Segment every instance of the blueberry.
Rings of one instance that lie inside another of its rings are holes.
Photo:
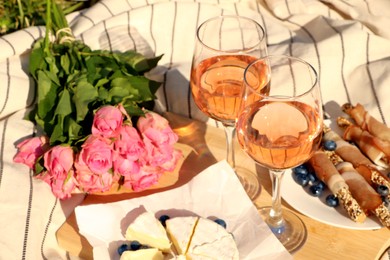
[[[309,190],[312,195],[317,197],[321,196],[322,193],[324,189],[323,185],[317,184],[313,184],[315,185],[310,186]]]
[[[295,182],[304,187],[305,186],[307,186],[309,182],[309,179],[308,174],[306,174],[298,173],[293,175]]]
[[[166,219],[167,221],[170,217],[167,215],[161,215],[159,218],[159,220],[164,227],[166,227]]]
[[[225,221],[222,219],[218,219],[220,218],[213,220],[218,224],[222,226],[222,227],[226,229],[227,225]]]
[[[326,188],[326,184],[323,182],[319,180],[314,184],[317,185],[322,189],[324,190]]]
[[[326,204],[331,207],[337,207],[339,205],[339,201],[337,197],[338,196],[333,195],[335,194],[331,194],[327,196],[326,199]]]
[[[296,174],[301,174],[306,175],[310,172],[309,171],[306,165],[303,164],[298,166],[294,168],[293,169],[293,173]]]
[[[389,193],[389,188],[385,185],[379,185],[377,188],[377,193],[378,191],[379,195],[383,196],[387,196]]]
[[[123,244],[119,246],[117,250],[118,254],[121,255],[122,255],[124,251],[128,251],[129,250],[129,246],[127,244]]]
[[[310,172],[308,175],[309,182],[310,184],[314,184],[318,183],[318,178],[314,172]]]
[[[336,142],[332,140],[325,140],[323,143],[323,145],[324,149],[328,151],[332,151],[336,150],[337,146]]]
[[[132,241],[131,240],[130,246],[130,250],[135,251],[141,248],[141,246],[142,246],[140,242],[136,240]]]

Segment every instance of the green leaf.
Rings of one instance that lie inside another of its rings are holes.
[[[34,79],[37,79],[37,71],[40,70],[44,70],[47,66],[47,64],[45,60],[44,61],[45,54],[42,48],[43,42],[42,38],[34,43],[29,59],[29,70]]]
[[[108,90],[103,87],[99,87],[98,94],[99,92],[98,96],[99,94],[99,99],[105,101],[105,100],[108,101],[109,99],[109,95]]]
[[[54,84],[51,80],[46,72],[47,71],[38,71],[38,94],[37,98],[38,98],[37,102],[38,108],[37,112],[39,117],[43,119],[52,114],[53,108],[57,101],[57,95],[58,85]]]
[[[71,114],[73,109],[72,108],[71,97],[68,90],[66,89],[64,89],[59,95],[59,101],[54,114],[57,115],[59,115],[66,116]]]
[[[129,96],[129,91],[125,88],[121,86],[115,86],[117,87],[112,87],[108,92],[108,94],[107,101],[111,103],[112,102],[116,103],[120,103],[122,100],[124,98],[128,96]]]
[[[154,99],[154,95],[151,91],[149,87],[150,82],[151,81],[146,78],[141,76],[135,76],[131,77],[127,77],[127,81],[128,80],[131,87],[131,89],[130,93],[135,95],[138,94],[140,98],[140,101],[145,101],[149,100]]]
[[[58,85],[60,85],[59,79],[58,76],[59,70],[56,64],[55,59],[52,58],[54,57],[45,57],[45,60],[48,65],[48,68],[45,69],[45,71],[48,77],[54,82]]]
[[[70,59],[68,54],[66,53],[60,57],[61,68],[63,69],[65,74],[69,74],[70,72]]]
[[[149,86],[151,93],[155,94],[161,85],[163,83],[151,80],[149,80]]]
[[[109,83],[109,80],[106,78],[102,78],[100,79],[96,82],[95,87],[99,87],[103,86],[108,83]]]
[[[107,78],[113,73],[113,71],[120,69],[119,68],[116,63],[112,63],[112,60],[109,60],[104,57],[103,57],[95,55],[93,56],[88,56],[85,60],[85,65],[88,72],[88,81],[92,83],[93,83],[98,80],[102,79]]]
[[[144,115],[144,113],[142,109],[140,108],[136,102],[129,100],[124,100],[122,103],[123,106],[128,114],[134,116],[139,116]]]
[[[64,118],[60,115],[59,114],[57,124],[55,124],[54,128],[50,136],[50,145],[52,146],[54,145],[63,143],[67,141],[67,137],[64,135],[63,122]]]
[[[147,61],[149,68],[149,70],[156,67],[158,63],[161,59],[163,56],[163,54],[152,58],[148,58]]]
[[[72,99],[75,105],[76,109],[77,116],[76,117],[76,121],[79,122],[83,120],[89,111],[89,104],[97,99],[99,95],[97,89],[91,84],[85,80],[81,80],[83,81],[78,82],[75,89],[74,90],[74,94]]]
[[[71,141],[78,140],[83,137],[80,135],[82,132],[82,126],[75,121],[70,117],[69,117],[67,122],[67,126],[66,126],[70,142]]]
[[[122,53],[116,53],[116,55],[121,62],[126,63],[128,64],[138,72],[143,73],[157,66],[158,61],[162,58],[162,55],[149,59],[148,59],[143,55],[132,50]]]

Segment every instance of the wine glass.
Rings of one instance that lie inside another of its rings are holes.
[[[244,88],[242,105],[237,122],[237,135],[240,146],[255,162],[269,170],[272,183],[272,206],[259,209],[260,214],[273,232],[290,253],[300,248],[306,240],[307,232],[304,224],[298,216],[290,210],[282,209],[280,191],[282,178],[285,170],[299,165],[307,161],[318,148],[321,140],[322,132],[322,122],[323,114],[319,86],[315,69],[308,63],[298,58],[283,55],[277,56],[270,55],[253,62],[246,69],[244,75]]]
[[[192,96],[198,108],[209,117],[217,121],[222,123],[225,131],[227,152],[226,159],[235,171],[243,184],[245,189],[245,181],[251,189],[245,191],[257,194],[260,186],[257,176],[251,172],[241,168],[239,174],[236,166],[234,150],[235,124],[240,106],[241,102],[241,94],[243,87],[243,82],[244,70],[250,63],[259,58],[267,55],[267,50],[264,29],[255,21],[246,17],[234,15],[224,15],[209,19],[202,23],[197,29],[195,47],[193,56],[190,83]],[[247,194],[250,196],[254,194]]]

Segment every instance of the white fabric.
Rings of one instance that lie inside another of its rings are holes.
[[[325,111],[332,119],[341,114],[339,106],[347,102],[363,104],[372,115],[386,123],[390,123],[390,72],[390,2],[386,0],[367,1],[361,0],[340,1],[336,0],[241,0],[195,0],[170,1],[162,7],[164,0],[103,0],[87,10],[68,16],[74,34],[95,49],[125,50],[131,48],[148,55],[165,54],[153,74],[154,78],[164,82],[158,93],[157,111],[167,110],[201,120],[207,120],[189,97],[188,80],[196,26],[209,17],[225,13],[234,13],[252,17],[265,27],[269,54],[287,54],[303,58],[312,64],[318,71]],[[14,144],[35,132],[33,126],[22,118],[34,99],[34,89],[27,71],[29,49],[34,40],[44,35],[44,28],[32,27],[0,38],[0,254],[0,259],[67,259],[67,253],[57,245],[55,232],[83,198],[79,196],[67,201],[59,201],[55,199],[46,184],[33,179],[27,167],[11,162],[16,151]]]

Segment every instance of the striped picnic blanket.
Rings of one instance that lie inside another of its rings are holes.
[[[208,18],[222,14],[236,14],[252,17],[264,27],[267,35],[268,53],[273,54],[286,54],[299,57],[311,63],[318,73],[325,113],[333,119],[341,114],[340,105],[349,102],[353,104],[360,103],[377,119],[390,124],[390,39],[390,0],[367,1],[363,0],[340,1],[336,0],[189,0],[175,1],[153,0],[102,0],[89,9],[74,13],[67,17],[75,36],[81,39],[93,49],[124,50],[133,49],[148,56],[164,54],[159,66],[148,76],[164,83],[158,92],[156,111],[168,111],[204,121],[208,119],[196,108],[189,91],[189,75],[196,27]],[[71,212],[83,199],[82,195],[61,202],[52,195],[49,187],[41,181],[33,179],[32,174],[25,166],[13,163],[12,159],[16,152],[15,144],[24,138],[35,134],[36,128],[22,118],[33,103],[35,96],[32,81],[27,72],[30,47],[35,40],[44,36],[44,27],[30,27],[0,38],[0,259],[66,259],[72,257],[57,245],[55,233]],[[217,122],[208,122],[218,127]]]

